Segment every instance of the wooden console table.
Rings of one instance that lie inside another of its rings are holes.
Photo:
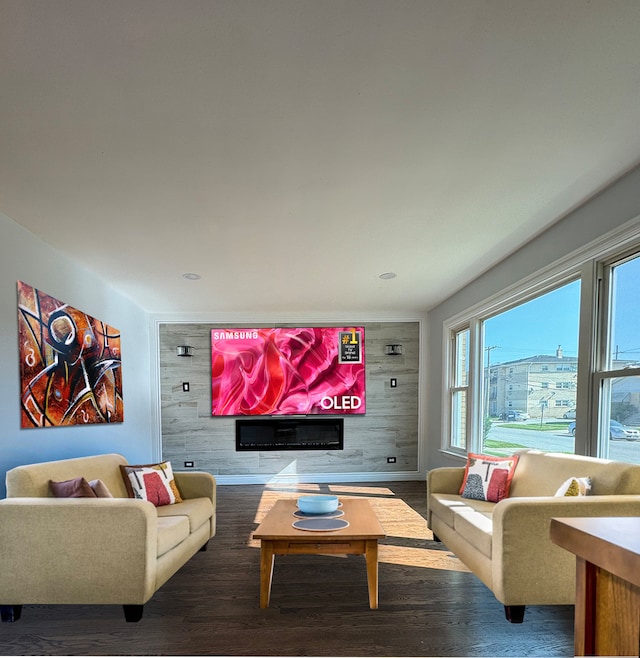
[[[600,656],[640,656],[640,517],[596,517],[573,518],[555,518],[551,520],[550,535],[553,542],[576,555],[575,649],[575,656],[593,655]]]

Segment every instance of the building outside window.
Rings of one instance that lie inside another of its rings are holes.
[[[559,358],[569,358],[575,367],[576,357],[569,357],[557,356],[562,350],[558,348],[555,356],[549,356],[537,355],[528,359],[523,359],[511,365],[496,364],[493,368],[496,385],[491,392],[496,398],[488,400],[490,408],[498,411],[496,415],[501,416],[506,412],[509,402],[529,414],[532,419],[540,415],[543,401],[547,402],[553,399],[557,394],[551,389],[575,389],[575,379],[577,369],[564,371],[553,381],[549,381],[548,373],[540,367],[543,363],[554,363]],[[570,402],[568,406],[576,406],[575,395]]]

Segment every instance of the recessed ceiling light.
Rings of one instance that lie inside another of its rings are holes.
[[[397,274],[394,272],[385,272],[379,275],[379,279],[387,280],[391,279],[396,278]]]
[[[184,279],[191,280],[197,280],[202,279],[200,275],[196,273],[187,272],[182,275]]]

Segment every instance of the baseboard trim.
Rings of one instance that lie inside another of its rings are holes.
[[[418,471],[404,472],[348,473],[308,473],[300,474],[282,473],[274,475],[215,475],[217,483],[221,485],[264,484],[281,484],[318,483],[382,482],[422,480],[426,478],[426,474],[422,474]]]

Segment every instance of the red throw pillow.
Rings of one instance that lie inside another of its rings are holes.
[[[500,457],[470,453],[469,452],[463,481],[459,494],[465,498],[483,500],[490,502],[498,502],[509,495],[509,491],[514,472],[518,461],[518,456]]]
[[[129,497],[146,500],[157,506],[161,506],[183,502],[175,481],[170,461],[166,461],[157,464],[137,465],[119,465]]]

